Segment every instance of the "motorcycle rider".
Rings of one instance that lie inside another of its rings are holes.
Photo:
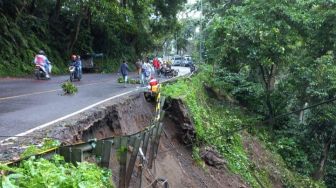
[[[50,78],[49,74],[51,73],[51,67],[52,69],[51,63],[46,56],[44,51],[42,50],[40,50],[37,55],[36,55],[34,59],[34,63],[35,65],[39,65],[45,68],[43,69],[42,69],[45,73],[46,74],[46,78]]]
[[[77,55],[77,56],[73,54],[72,56],[71,54],[71,61],[70,66],[75,66],[76,70],[76,77],[78,78],[81,74],[82,72],[81,67],[82,65],[81,60],[79,55]]]

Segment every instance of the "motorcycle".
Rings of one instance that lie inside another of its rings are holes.
[[[35,65],[35,69],[34,73],[37,80],[44,79],[50,79],[49,75],[48,75],[44,66],[42,65],[37,64]]]
[[[81,80],[82,76],[82,74],[80,68],[72,65],[69,66],[70,77],[70,81],[73,82],[76,78],[79,82]]]
[[[157,97],[159,90],[159,84],[158,80],[157,80],[153,78],[152,77],[148,84],[147,89],[145,89],[144,96],[146,100],[146,101],[151,102],[151,101],[155,101],[156,97]]]
[[[178,70],[173,69],[169,68],[161,68],[160,73],[161,71],[161,75],[165,75],[163,76],[170,78],[174,77],[178,75]]]
[[[196,69],[195,65],[193,64],[188,65],[190,66],[190,73],[193,73]]]

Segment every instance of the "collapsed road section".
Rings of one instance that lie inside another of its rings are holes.
[[[211,166],[203,167],[198,166],[193,160],[191,148],[184,146],[195,136],[192,129],[193,125],[187,109],[184,105],[182,101],[173,99],[167,100],[164,109],[167,110],[162,123],[162,130],[156,129],[147,129],[149,133],[147,137],[149,146],[146,150],[143,143],[137,141],[146,138],[145,134],[140,135],[140,137],[133,137],[138,133],[145,130],[151,125],[156,116],[155,103],[147,102],[142,92],[137,94],[131,94],[102,104],[72,117],[31,133],[26,137],[13,140],[8,140],[1,145],[0,152],[1,161],[6,161],[18,158],[20,153],[31,144],[37,145],[41,143],[43,138],[50,138],[57,139],[65,145],[76,145],[80,147],[81,143],[90,141],[96,145],[80,149],[83,155],[80,155],[80,160],[93,162],[112,169],[113,180],[118,187],[145,187],[164,182],[172,187],[247,187],[238,176],[228,173],[226,169],[219,169]],[[111,152],[105,153],[98,151],[107,146],[111,145]],[[65,156],[69,161],[76,160],[76,154]],[[151,149],[153,145],[158,145],[156,151]],[[152,160],[153,156],[152,151],[155,151],[156,160]],[[76,153],[78,148],[75,146],[72,151]],[[160,140],[156,140],[154,136],[161,136]],[[94,140],[100,140],[104,139],[104,143]],[[138,151],[136,148],[142,148]],[[126,140],[121,138],[129,138]]]

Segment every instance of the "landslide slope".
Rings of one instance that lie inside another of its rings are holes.
[[[325,187],[322,183],[313,181],[309,178],[290,170],[280,155],[275,151],[267,147],[265,143],[258,138],[257,134],[259,130],[255,125],[260,121],[258,117],[237,104],[235,100],[227,96],[218,96],[207,82],[211,77],[209,71],[204,71],[191,78],[188,78],[180,80],[163,88],[163,92],[166,96],[170,96],[172,102],[170,108],[174,108],[171,112],[169,117],[174,121],[178,129],[184,130],[185,135],[179,135],[180,141],[190,148],[195,165],[201,166],[218,184],[206,187],[294,187]],[[236,180],[234,185],[229,182],[225,182],[218,174],[222,176],[231,176],[235,175]],[[183,111],[187,111],[190,117],[189,125],[185,118]],[[185,106],[185,110],[177,110],[180,105]],[[213,153],[209,158],[208,154],[209,152]],[[245,125],[249,128],[242,129]]]

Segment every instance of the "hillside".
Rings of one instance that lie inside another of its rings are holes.
[[[194,135],[189,131],[182,137],[189,141],[186,145],[192,147],[192,155],[195,162],[201,166],[209,165],[209,161],[204,156],[204,149],[207,148],[211,151],[217,151],[225,162],[225,167],[231,172],[240,176],[249,187],[325,187],[324,183],[313,180],[291,165],[290,161],[299,160],[296,156],[290,156],[283,155],[284,147],[280,145],[278,140],[274,139],[274,133],[269,124],[265,123],[261,124],[262,117],[241,106],[228,95],[224,95],[225,91],[217,92],[212,85],[211,73],[208,68],[203,67],[198,75],[190,79],[181,80],[174,84],[169,85],[164,88],[164,93],[176,100],[182,101],[172,106],[174,114],[169,117],[180,119],[179,123],[182,130],[186,130],[184,118],[179,118],[179,114],[176,105],[183,102],[190,114],[192,124],[195,128]],[[210,161],[210,166],[216,166],[216,164]],[[296,148],[299,153],[301,148]],[[295,139],[290,137],[286,139]]]
[[[40,1],[32,0],[18,1],[0,1],[0,44],[1,48],[0,55],[0,76],[18,76],[31,74],[33,69],[31,62],[36,54],[40,49],[44,50],[54,66],[53,72],[56,74],[64,72],[71,54],[82,54],[103,53],[104,61],[97,65],[100,71],[109,72],[115,70],[118,66],[121,60],[127,60],[132,62],[137,58],[144,58],[145,53],[152,52],[156,49],[156,45],[169,36],[169,33],[173,32],[177,21],[176,16],[177,12],[181,9],[184,0],[170,1],[166,4],[160,0],[150,1],[144,1],[140,3],[136,1],[99,1],[91,0],[87,1],[79,0],[74,1],[64,0],[52,0]],[[149,15],[156,15],[158,19],[151,19]],[[164,31],[156,27],[167,27]]]

